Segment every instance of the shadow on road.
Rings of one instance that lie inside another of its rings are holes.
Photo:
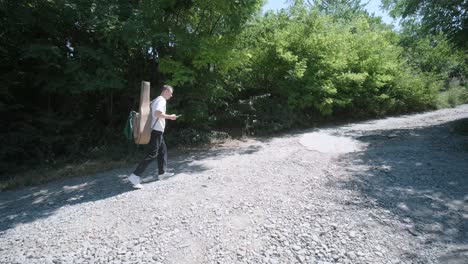
[[[46,218],[54,214],[54,212],[63,207],[110,198],[134,190],[126,179],[132,168],[129,169],[119,169],[101,173],[91,176],[76,177],[39,186],[26,188],[18,191],[9,191],[0,193],[0,233],[21,224],[33,222],[39,219]],[[256,144],[252,146],[230,147],[219,147],[215,149],[192,151],[188,154],[177,155],[169,161],[169,166],[173,168],[175,173],[181,173],[192,174],[202,172],[211,168],[200,161],[208,159],[216,160],[229,155],[249,155],[258,151],[262,148]],[[143,178],[151,179],[145,182],[150,182],[152,177],[156,172],[155,167],[155,162],[148,167],[148,168]]]
[[[366,202],[364,206],[375,206],[380,207],[390,212],[410,227],[407,231],[416,236],[424,236],[426,243],[441,242],[467,246],[468,239],[468,137],[455,134],[452,130],[454,121],[444,124],[416,129],[403,129],[372,131],[357,139],[368,144],[368,148],[364,151],[349,154],[340,161],[341,165],[352,175],[351,180],[339,182],[342,187],[357,190],[359,194]],[[453,252],[444,257],[452,263],[459,263],[468,260],[467,252],[462,253]]]

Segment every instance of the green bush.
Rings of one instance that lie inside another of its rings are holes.
[[[241,71],[236,72],[239,80],[243,80],[243,93],[252,96],[260,94],[269,94],[278,101],[290,116],[313,116],[317,113],[323,116],[329,116],[339,112],[358,117],[371,117],[411,111],[419,111],[434,107],[437,91],[442,84],[435,75],[423,72],[410,64],[403,55],[404,50],[398,46],[398,35],[387,28],[374,24],[376,22],[364,16],[356,16],[344,22],[325,15],[312,9],[296,6],[292,9],[275,14],[270,13],[265,17],[258,19],[244,31],[243,53],[249,54],[248,60]],[[298,121],[290,118],[285,123],[283,118],[275,119],[271,117],[266,119],[268,123],[280,122],[280,126],[289,127]],[[270,127],[276,129],[275,125],[264,125],[259,118],[257,128]]]
[[[295,116],[293,111],[285,99],[277,98],[273,98],[267,95],[255,98],[250,101],[252,105],[252,110],[248,113],[247,126],[247,130],[250,134],[265,135],[281,131],[292,127],[295,121]]]
[[[437,108],[445,108],[454,107],[458,105],[468,103],[468,89],[465,87],[460,86],[455,84],[456,85],[451,85],[448,89],[439,93],[437,97]]]

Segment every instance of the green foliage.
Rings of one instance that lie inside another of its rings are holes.
[[[405,50],[404,55],[413,67],[417,68],[428,75],[435,76],[437,80],[445,82],[442,91],[438,96],[436,101],[437,107],[450,107],[465,102],[463,85],[464,87],[468,74],[467,61],[468,56],[466,43],[468,43],[467,18],[466,13],[468,9],[468,2],[459,0],[453,1],[427,1],[405,0],[384,0],[383,5],[393,16],[402,18],[402,28],[400,44]],[[459,82],[461,87],[455,87],[450,83]]]
[[[464,87],[462,87],[458,85],[450,85],[450,87],[445,91],[440,92],[437,98],[437,107],[439,108],[443,108],[454,107],[461,104],[465,104],[468,103],[468,89]]]
[[[424,72],[437,75],[439,79],[447,81],[452,78],[465,79],[468,73],[468,69],[466,65],[466,53],[454,46],[442,33],[434,36],[416,36],[412,34],[410,29],[404,27],[399,44],[405,49],[403,55],[412,66],[419,69]]]
[[[237,65],[241,58],[232,52],[232,44],[247,19],[260,8],[261,0],[214,1],[144,0],[140,1],[104,0],[79,1],[73,0],[45,1],[19,0],[0,1],[0,20],[2,24],[0,48],[1,67],[0,76],[0,114],[7,117],[2,120],[0,131],[3,147],[1,153],[1,173],[25,164],[43,164],[65,155],[81,155],[91,148],[104,144],[114,144],[122,139],[114,135],[116,129],[120,130],[129,110],[136,107],[139,96],[138,88],[140,80],[148,80],[153,84],[153,97],[162,83],[176,84],[178,97],[173,106],[187,118],[181,122],[181,127],[196,124],[207,125],[202,121],[211,117],[210,106],[220,105],[219,99],[229,95],[218,79],[218,71],[225,71]],[[199,92],[201,86],[207,87]]]
[[[466,43],[468,43],[468,29],[467,25],[468,21],[467,13],[468,9],[468,2],[464,0],[438,1],[403,0],[402,0],[383,0],[383,5],[386,9],[390,10],[390,14],[395,17],[402,17],[405,23],[414,24],[418,24],[420,29],[426,34],[439,35],[437,34],[443,33],[456,43],[458,45],[466,48]]]
[[[258,19],[245,32],[244,38],[251,42],[245,49],[252,55],[246,68],[241,72],[243,80],[248,80],[244,86],[245,92],[252,95],[272,92],[273,97],[284,101],[293,113],[331,115],[335,113],[349,113],[361,116],[373,116],[419,110],[432,106],[437,89],[435,79],[430,76],[410,67],[407,61],[401,58],[404,51],[397,45],[395,33],[385,28],[372,27],[367,16],[358,16],[349,21],[337,21],[332,17],[325,15],[313,8],[309,9],[297,5],[287,13],[269,14],[264,18]]]
[[[336,20],[340,20],[349,21],[360,15],[365,15],[366,13],[364,8],[365,4],[364,4],[359,0],[313,0],[309,3],[314,7],[324,14],[332,16]]]

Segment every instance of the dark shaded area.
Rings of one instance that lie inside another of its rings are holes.
[[[0,193],[0,233],[14,227],[19,224],[30,223],[42,218],[47,218],[62,207],[75,205],[88,202],[98,201],[119,195],[134,190],[125,178],[131,173],[131,169],[124,170],[114,170],[109,172],[101,173],[88,177],[78,177],[35,187],[27,188],[14,192],[10,191]],[[216,149],[209,149],[193,151],[187,154],[179,155],[176,153],[168,153],[174,155],[174,159],[169,158],[169,167],[176,173],[175,177],[180,173],[194,174],[211,169],[206,165],[197,161],[207,159],[219,159],[226,156],[235,155],[245,155],[252,154],[260,150],[261,146],[248,146],[244,147],[220,147]],[[143,184],[157,180],[153,176],[156,172],[156,164],[152,163],[143,176]]]
[[[415,236],[423,236],[426,243],[440,242],[461,245],[468,243],[468,153],[466,149],[468,142],[468,137],[455,133],[453,128],[456,121],[435,126],[413,129],[378,130],[367,133],[357,139],[369,144],[367,150],[352,154],[340,162],[353,176],[350,181],[340,182],[343,187],[358,191],[366,203],[362,206],[375,206],[380,207],[392,213],[401,221],[410,226],[406,231]],[[445,257],[452,259],[450,263],[462,263],[457,261],[466,261],[466,254],[453,252]],[[442,259],[440,263],[449,263]]]
[[[464,249],[466,250],[456,250],[447,254],[439,258],[440,263],[449,264],[464,264],[468,262],[468,249]]]

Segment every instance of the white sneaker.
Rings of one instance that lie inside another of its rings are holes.
[[[143,189],[143,185],[139,184],[137,184],[132,186],[136,189]]]
[[[175,175],[174,173],[166,172],[164,174],[160,174],[157,176],[161,179],[162,178],[166,178],[171,177]]]
[[[134,186],[140,185],[141,187],[141,181],[140,177],[132,173],[128,178],[128,179],[133,185]]]

